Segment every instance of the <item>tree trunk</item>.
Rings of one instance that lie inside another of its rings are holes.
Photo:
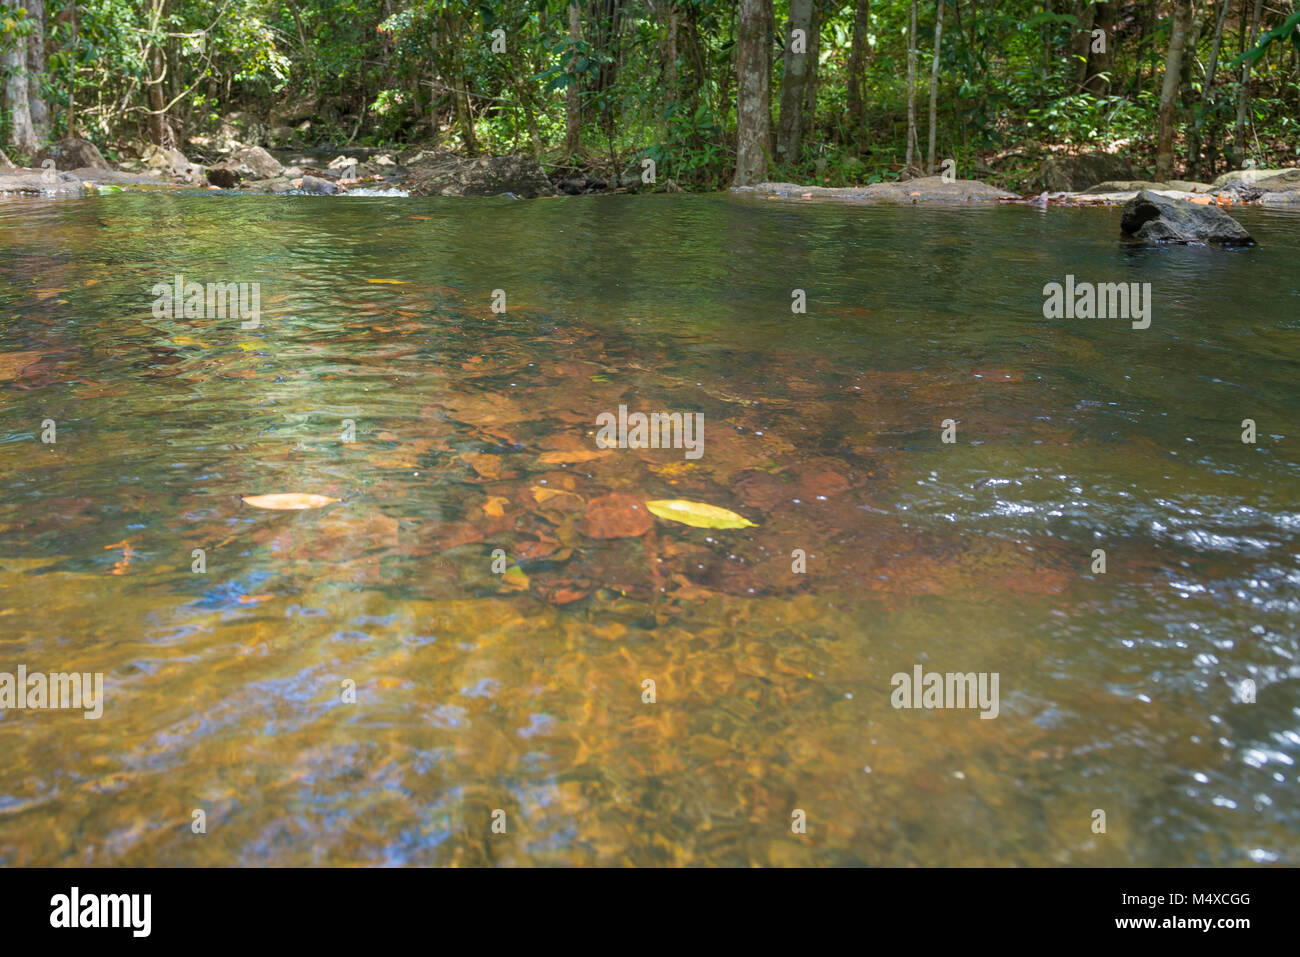
[[[454,94],[454,100],[457,119],[457,124],[461,131],[463,144],[467,155],[474,156],[478,154],[478,149],[473,112],[473,107],[470,97],[468,72],[463,66],[457,72],[455,81],[457,88]]]
[[[580,150],[581,114],[579,80],[574,76],[566,90],[566,120],[565,155],[569,157],[576,155]],[[569,37],[571,44],[575,45],[581,41],[581,13],[577,2],[571,2],[568,9],[569,23]],[[575,51],[569,61],[567,68],[571,74],[577,56]]]
[[[1159,102],[1157,146],[1156,180],[1163,182],[1171,178],[1173,173],[1173,141],[1184,50],[1192,16],[1192,0],[1175,0],[1175,5],[1161,97]]]
[[[1199,169],[1202,144],[1200,123],[1196,119],[1195,111],[1196,107],[1194,86],[1195,80],[1194,71],[1197,49],[1205,23],[1194,3],[1188,32],[1184,46],[1185,53],[1182,59],[1180,85],[1182,114],[1188,118],[1187,127],[1187,178],[1196,179],[1192,174],[1192,168]]]
[[[1238,101],[1234,138],[1237,150],[1242,159],[1246,154],[1246,124],[1250,97],[1251,77],[1253,64],[1248,60],[1242,67],[1242,78]],[[1248,49],[1252,49],[1258,41],[1263,2],[1259,0],[1255,0],[1250,35],[1250,41]]]
[[[666,87],[665,100],[668,104],[677,103],[679,84],[678,69],[678,34],[679,14],[674,2],[669,6],[664,56],[665,60],[665,83]]]
[[[148,121],[150,140],[156,146],[165,146],[165,132],[164,101],[162,84],[165,73],[164,60],[161,49],[156,46],[150,50],[148,59],[150,79],[147,89],[149,109]]]
[[[72,81],[69,85],[68,92],[67,127],[65,136],[70,137],[76,137],[75,115],[75,84],[77,68],[77,58],[75,54],[71,58],[71,65]],[[69,6],[71,17],[71,36],[66,48],[75,49],[78,42],[79,30],[77,16],[77,4],[73,1]]]
[[[905,161],[906,173],[910,176],[914,169],[914,158],[919,160],[919,150],[917,146],[917,138],[915,108],[915,88],[917,55],[916,46],[917,22],[917,0],[911,0],[910,9],[910,25],[908,33],[907,132],[906,157]]]
[[[1222,0],[1214,34],[1210,56],[1207,66],[1199,114],[1197,120],[1198,124],[1203,122],[1213,103],[1212,89],[1216,76],[1219,56],[1222,46],[1222,34],[1231,0]],[[1210,166],[1209,174],[1212,178],[1215,174],[1215,163],[1217,148],[1217,124],[1211,123],[1207,150]],[[1200,175],[1199,155],[1195,167],[1189,169],[1189,179],[1197,180]]]
[[[930,175],[934,175],[936,171],[936,136],[937,114],[937,94],[942,34],[944,0],[936,0],[936,24],[930,88],[929,111],[929,130],[927,164],[927,170]]]
[[[809,59],[805,87],[805,110],[802,129],[805,134],[815,126],[819,73],[820,37],[822,22],[822,16],[818,4],[814,2],[808,48]]]
[[[161,21],[164,10],[165,0],[153,0],[150,13],[150,35],[145,57],[148,77],[145,91],[148,108],[148,125],[150,141],[156,146],[162,147],[169,145],[165,141],[167,133],[164,114],[165,103],[163,93],[163,84],[166,71],[158,34],[161,29]]]
[[[790,0],[790,15],[784,45],[780,113],[776,142],[776,158],[779,163],[798,163],[804,120],[805,91],[808,75],[810,46],[812,42],[812,0]]]
[[[774,16],[771,0],[740,0],[737,27],[737,157],[734,186],[754,185],[765,178],[771,146],[770,89],[770,31]]]
[[[865,127],[864,74],[869,28],[870,0],[857,0],[853,25],[847,80],[848,89],[849,141],[861,149],[864,144]]]
[[[46,29],[46,17],[45,0],[26,0],[25,5],[29,16],[34,22],[32,33],[27,37],[28,53],[28,100],[33,129],[38,140],[44,142],[50,138],[50,115],[41,88],[41,80],[46,71],[45,37]]]
[[[10,129],[8,145],[29,157],[38,150],[39,145],[30,110],[27,59],[27,45],[25,40],[20,40],[12,46],[5,48],[0,56],[0,70],[5,76],[4,83],[5,103],[9,111]],[[13,17],[24,0],[0,0],[9,16]]]
[[[1096,13],[1096,7],[1087,0],[1076,0],[1074,15],[1076,19],[1076,26],[1071,38],[1070,50],[1075,69],[1075,89],[1083,89],[1088,76],[1088,63],[1091,40],[1091,33]]]
[[[1110,88],[1109,74],[1112,68],[1112,59],[1111,44],[1113,39],[1115,10],[1112,2],[1097,2],[1095,6],[1095,15],[1093,21],[1093,30],[1103,30],[1103,45],[1101,50],[1093,50],[1093,39],[1089,36],[1086,89],[1098,97],[1108,95]]]

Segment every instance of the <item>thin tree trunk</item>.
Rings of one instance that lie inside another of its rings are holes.
[[[936,171],[936,136],[937,114],[937,94],[942,34],[944,0],[936,0],[936,24],[930,88],[929,111],[929,131],[927,161],[927,171],[932,176]]]
[[[815,126],[819,71],[821,12],[818,5],[814,2],[808,48],[808,65],[805,86],[805,112],[801,127],[805,134]]]
[[[1182,59],[1180,85],[1182,110],[1187,119],[1187,177],[1194,180],[1193,169],[1199,171],[1202,144],[1201,133],[1201,126],[1196,116],[1196,107],[1194,85],[1194,72],[1197,48],[1206,22],[1193,3],[1193,8],[1187,37],[1184,46],[1184,55]]]
[[[38,150],[39,145],[30,110],[26,42],[20,41],[0,53],[0,70],[5,74],[4,85],[5,101],[9,112],[10,128],[8,145],[29,157]],[[9,15],[13,16],[24,0],[0,0]]]
[[[1096,13],[1095,5],[1086,0],[1076,0],[1075,9],[1076,27],[1071,39],[1071,54],[1075,69],[1075,90],[1083,89],[1088,76],[1088,63],[1093,25]]]
[[[71,58],[71,69],[72,79],[68,88],[68,100],[66,137],[76,137],[75,87],[77,67],[77,58],[74,54]],[[74,48],[78,45],[79,28],[77,17],[77,4],[73,2],[69,4],[71,19],[71,37],[67,47]]]
[[[755,185],[765,179],[771,146],[770,89],[770,31],[774,16],[771,0],[740,0],[737,24],[737,157],[734,186]]]
[[[315,100],[319,90],[319,83],[316,65],[316,58],[313,54],[307,38],[304,26],[297,9],[298,3],[294,0],[290,0],[285,5],[293,18],[299,38],[300,46],[302,50],[302,61],[306,68],[311,91],[310,95]]]
[[[151,143],[159,147],[165,146],[166,128],[164,113],[165,101],[163,94],[163,84],[166,72],[165,63],[159,43],[158,33],[161,29],[161,21],[164,10],[165,0],[153,0],[150,15],[150,34],[145,58],[148,74],[148,80],[146,86],[146,97],[149,109],[148,116],[148,129]]]
[[[675,3],[671,3],[669,7],[667,28],[665,40],[665,101],[670,104],[677,103],[679,84],[678,69],[678,34],[679,14]]]
[[[566,90],[566,122],[565,155],[571,157],[577,154],[580,150],[581,117],[580,92],[578,79],[574,76]],[[575,45],[581,41],[581,12],[577,2],[571,2],[568,9],[570,42]],[[567,68],[571,74],[578,55],[574,52],[569,61]]]
[[[165,122],[164,111],[165,103],[162,86],[165,69],[164,60],[161,49],[155,46],[150,51],[148,59],[150,78],[147,91],[149,107],[148,121],[150,140],[153,144],[160,147],[165,145]]]
[[[1223,0],[1217,21],[1210,56],[1207,67],[1198,122],[1203,122],[1213,103],[1214,98],[1212,91],[1215,80],[1222,43],[1223,30],[1231,0]],[[1217,135],[1218,127],[1217,122],[1210,122],[1206,152],[1209,162],[1209,176],[1216,176]],[[1200,175],[1199,164],[1195,170],[1189,170],[1189,178],[1196,180]]]
[[[908,34],[907,131],[906,157],[905,161],[906,173],[910,176],[914,169],[914,158],[920,159],[917,147],[917,137],[915,111],[915,89],[917,53],[916,48],[917,20],[917,0],[911,0],[910,9],[910,25]]]
[[[1093,30],[1103,30],[1102,49],[1094,51],[1091,35],[1089,39],[1086,88],[1096,96],[1106,96],[1110,89],[1110,74],[1112,67],[1112,57],[1111,46],[1114,28],[1115,4],[1111,2],[1097,2],[1095,6],[1095,15],[1093,21]]]
[[[1048,22],[1043,29],[1043,58],[1041,74],[1044,83],[1050,75],[1051,62],[1053,50],[1054,25]],[[1052,0],[1044,0],[1044,12],[1050,14],[1054,12]],[[972,35],[970,45],[974,47],[974,39]],[[960,23],[960,13],[958,17]]]
[[[870,0],[857,0],[853,25],[850,55],[848,63],[848,106],[850,133],[848,139],[860,149],[864,146],[865,122],[864,80],[867,39],[869,32]]]
[[[1231,0],[1223,0],[1217,19],[1210,56],[1207,64],[1203,92],[1203,99],[1209,100],[1210,89],[1215,82],[1222,43],[1223,31]]]
[[[1176,0],[1158,115],[1156,179],[1163,182],[1173,177],[1173,138],[1185,44],[1193,11],[1192,0]]]
[[[1239,94],[1234,135],[1234,140],[1241,159],[1246,156],[1246,123],[1251,90],[1252,63],[1248,61],[1243,64],[1241,86]],[[1263,0],[1255,0],[1251,25],[1249,50],[1258,42],[1258,37],[1262,12]]]
[[[809,63],[809,47],[812,41],[812,0],[790,0],[790,15],[784,44],[780,112],[776,143],[776,159],[782,163],[797,163],[799,159],[804,119],[805,95]]]
[[[45,37],[46,27],[46,15],[45,0],[24,0],[28,14],[34,23],[32,33],[27,37],[28,55],[28,100],[33,129],[38,140],[44,142],[50,138],[50,115],[41,88],[41,79],[46,71]]]
[[[477,155],[478,149],[473,112],[473,107],[470,97],[468,72],[463,66],[463,61],[461,67],[457,72],[455,81],[457,88],[454,94],[454,99],[458,125],[462,134],[462,141],[467,155],[472,156]]]

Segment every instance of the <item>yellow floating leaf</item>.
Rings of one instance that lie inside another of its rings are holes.
[[[181,346],[197,346],[203,348],[208,348],[208,345],[192,337],[183,335],[172,338],[172,342]]]
[[[504,506],[509,505],[509,500],[503,497],[489,496],[487,500],[482,507],[485,514],[490,517],[502,517],[504,513]]]
[[[693,527],[717,529],[735,529],[749,527],[754,527],[754,523],[729,510],[708,504],[679,499],[646,501],[646,507],[651,513],[660,518],[685,524]]]
[[[260,344],[252,342],[245,342],[241,343],[238,343],[238,348],[247,352],[256,350],[260,348]]]
[[[367,282],[377,284],[409,284],[409,282],[404,280],[381,278],[374,278],[370,279],[366,279]]]
[[[339,501],[339,499],[316,494],[298,493],[276,493],[263,495],[247,496],[241,497],[244,503],[260,508],[274,510],[295,510],[316,508]]]

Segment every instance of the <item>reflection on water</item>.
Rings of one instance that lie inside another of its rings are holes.
[[[58,711],[0,710],[0,864],[923,864],[1298,864],[1300,470],[1292,427],[1298,402],[1300,217],[1251,210],[1241,216],[1263,245],[1245,251],[1122,248],[1116,210],[828,208],[683,196],[478,201],[121,195],[74,202],[0,204],[0,670],[104,672],[107,701],[100,721]],[[1069,274],[1093,282],[1152,282],[1153,323],[1044,319],[1042,286]],[[596,415],[619,408],[703,412],[705,453],[630,448],[593,455]],[[261,327],[220,319],[155,319],[150,288],[179,274],[199,282],[260,282]],[[914,669],[1000,674],[1000,714],[893,708],[890,677]],[[733,531],[606,521],[609,506],[662,497],[715,503],[758,524]],[[342,500],[317,511],[251,509],[241,495],[310,492]],[[1240,441],[1244,418],[1257,422],[1257,444]],[[794,289],[806,291],[807,314],[790,312]],[[807,834],[790,832],[794,809],[807,813]],[[943,419],[957,424],[955,444],[939,441]],[[207,834],[192,833],[193,810],[206,811]]]

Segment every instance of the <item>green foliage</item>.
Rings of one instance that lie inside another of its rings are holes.
[[[280,129],[311,119],[302,144],[425,145],[498,151],[536,151],[546,162],[618,172],[635,156],[655,159],[661,180],[701,189],[719,188],[731,179],[736,137],[736,0],[580,0],[581,38],[569,37],[569,0],[155,0],[92,0],[77,5],[74,33],[71,0],[49,0],[47,14],[48,73],[41,82],[59,136],[67,134],[67,105],[75,104],[78,130],[107,145],[147,137],[158,54],[165,68],[158,88],[177,139],[210,132],[234,112]],[[1092,91],[1080,89],[1081,69],[1089,66],[1076,41],[1088,24],[1042,0],[968,0],[947,3],[940,61],[937,157],[957,159],[959,169],[1019,185],[1033,156],[1046,147],[1099,148],[1118,143],[1137,159],[1154,151],[1155,116],[1169,24],[1165,5],[1118,5],[1106,82]],[[898,177],[905,154],[908,0],[872,0],[863,61],[861,114],[852,116],[848,74],[856,4],[818,0],[820,31],[814,102],[804,116],[803,153],[771,175],[826,184],[865,183]],[[1242,62],[1253,63],[1252,133],[1257,161],[1294,159],[1300,96],[1292,56],[1300,56],[1300,13],[1273,16],[1256,45],[1219,72],[1215,88],[1203,96],[1196,76],[1180,122],[1212,140],[1233,126]],[[917,51],[917,121],[922,153],[926,153],[928,92],[936,0],[921,0]],[[774,4],[772,120],[779,113],[783,32],[789,0]],[[566,158],[566,102],[575,90],[581,107],[580,154]],[[10,8],[0,23],[0,42],[13,43],[32,23]],[[1199,40],[1197,68],[1207,57],[1213,18]],[[1223,50],[1236,49],[1238,23],[1230,16]],[[493,51],[494,30],[504,31],[505,51]]]
[[[1300,10],[1297,10],[1279,26],[1263,34],[1255,47],[1246,52],[1231,63],[1230,67],[1236,68],[1248,60],[1253,64],[1257,64],[1266,53],[1270,45],[1276,42],[1281,42],[1289,38],[1296,50],[1300,53]]]

